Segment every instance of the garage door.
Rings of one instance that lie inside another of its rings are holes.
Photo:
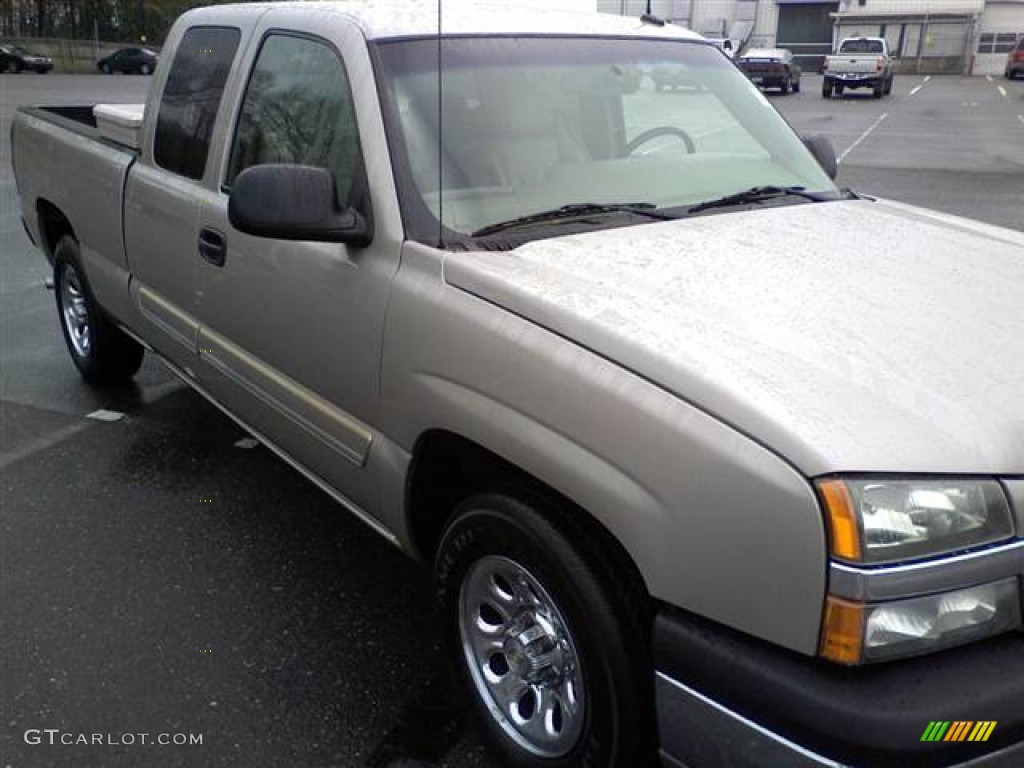
[[[776,39],[778,47],[788,49],[792,51],[802,69],[809,71],[819,71],[824,57],[831,53],[833,38],[833,19],[830,14],[838,11],[838,2],[786,2],[780,0],[778,26]]]

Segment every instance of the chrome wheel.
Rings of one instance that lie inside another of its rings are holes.
[[[521,565],[506,557],[487,555],[476,561],[467,572],[459,594],[459,618],[461,645],[475,688],[495,721],[509,737],[524,749],[539,757],[554,758],[564,756],[574,748],[583,729],[586,715],[586,700],[576,647],[567,624],[553,599],[535,577]]]
[[[78,273],[72,265],[64,263],[60,282],[62,317],[67,334],[76,354],[84,359],[90,356],[92,348],[88,304]]]

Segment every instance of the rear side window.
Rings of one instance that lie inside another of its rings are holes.
[[[157,120],[154,150],[155,161],[160,167],[191,179],[201,179],[205,169],[211,134],[226,80],[240,40],[240,31],[233,28],[197,27],[187,30],[178,46],[163,93]]]
[[[241,171],[250,166],[271,163],[299,164],[326,168],[334,173],[338,202],[348,204],[361,159],[353,102],[345,69],[337,53],[329,45],[314,39],[273,33],[265,39],[253,68],[241,108],[231,153],[226,182],[229,186]]]

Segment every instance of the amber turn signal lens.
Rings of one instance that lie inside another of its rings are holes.
[[[823,498],[830,531],[830,544],[833,557],[859,562],[862,557],[858,520],[852,497],[845,483],[841,480],[825,480],[817,484]]]
[[[865,605],[828,596],[826,604],[819,655],[834,662],[851,665],[861,663],[863,651]]]

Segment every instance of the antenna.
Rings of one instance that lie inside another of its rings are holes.
[[[442,29],[443,20],[442,5],[442,0],[438,0],[437,11],[437,110],[438,189],[438,247],[444,249],[444,221],[443,164],[440,160],[443,156],[443,83],[442,66],[443,62]]]

